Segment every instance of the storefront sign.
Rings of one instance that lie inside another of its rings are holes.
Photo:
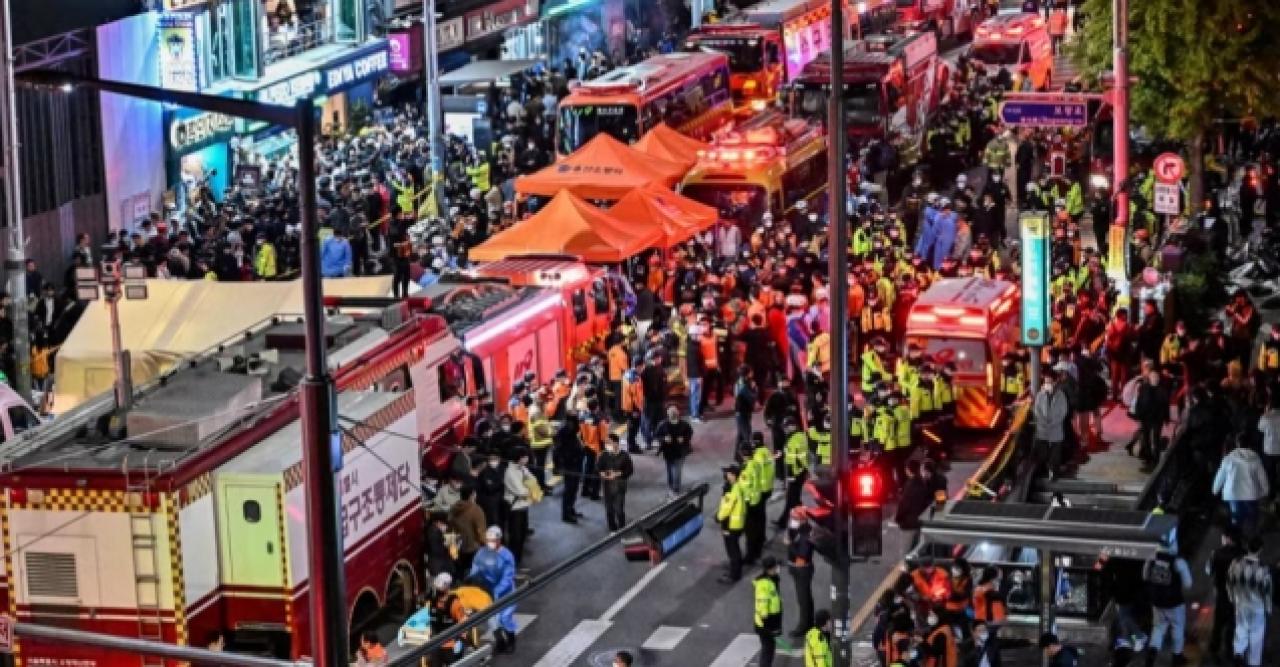
[[[158,25],[160,80],[161,87],[171,90],[190,91],[199,91],[199,72],[196,46],[194,16],[190,14],[167,14],[160,17]]]
[[[177,154],[183,154],[199,146],[227,139],[235,133],[235,117],[217,113],[200,113],[186,118],[174,117],[170,122],[168,136],[170,148]]]
[[[407,31],[388,33],[389,55],[389,65],[390,71],[397,74],[410,72],[414,71],[413,64],[412,33]]]
[[[335,93],[389,71],[390,65],[390,54],[385,42],[356,51],[348,57],[322,69],[305,72],[267,86],[255,92],[253,97],[259,101],[282,106],[292,106],[303,97]]]
[[[164,0],[163,4],[165,11],[185,10],[200,7],[208,4],[208,0]]]
[[[439,51],[443,51],[461,46],[466,41],[465,32],[465,24],[463,16],[437,23],[437,46]]]
[[[1021,280],[1022,284],[1021,334],[1022,344],[1030,346],[1042,346],[1047,344],[1050,302],[1049,296],[1049,220],[1046,214],[1030,213],[1021,215],[1019,222],[1022,250]]]
[[[389,51],[384,48],[375,52],[327,69],[325,75],[327,88],[331,93],[344,88],[389,70]]]
[[[501,0],[483,9],[472,11],[465,15],[466,25],[466,40],[471,41],[514,27],[538,16],[538,0]]]

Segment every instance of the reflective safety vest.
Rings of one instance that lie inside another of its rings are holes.
[[[934,400],[934,382],[932,379],[926,380],[921,378],[916,385],[910,389],[910,408],[912,419],[918,419],[923,415],[927,415],[937,409]]]
[[[851,253],[855,256],[862,256],[871,252],[872,247],[871,234],[864,228],[860,227],[853,232],[851,239]]]
[[[486,192],[490,189],[491,185],[489,164],[486,160],[477,165],[466,168],[466,172],[469,179],[474,187]]]
[[[748,459],[742,464],[738,484],[742,486],[741,491],[744,502],[748,506],[754,506],[759,504],[762,500],[762,495],[758,482],[759,476],[754,463],[753,459]]]
[[[883,362],[878,354],[874,349],[868,349],[861,354],[861,388],[864,394],[870,394],[874,389],[875,384],[884,373],[884,367]]]
[[[807,432],[807,436],[811,446],[814,448],[819,465],[831,465],[831,445],[832,437],[830,432],[823,432],[814,427],[810,427]]]
[[[808,470],[809,454],[809,448],[808,439],[805,433],[797,431],[789,436],[785,445],[784,458],[789,476],[793,478]]]
[[[958,667],[958,652],[954,636],[950,625],[943,623],[930,632],[925,643],[931,646],[939,636],[945,637],[945,648],[942,656],[928,656],[924,662],[925,667]]]
[[[1258,364],[1258,368],[1265,371],[1268,371],[1280,369],[1280,342],[1269,337],[1260,348]]]
[[[865,412],[856,411],[851,418],[850,429],[850,438],[861,441],[871,438],[870,426],[870,420]]]
[[[985,584],[977,587],[973,594],[974,616],[976,620],[983,621],[989,624],[1001,624],[1007,619],[1007,607],[1002,595],[992,584]]]
[[[883,446],[885,450],[890,450],[898,448],[895,439],[896,433],[895,429],[893,412],[891,408],[886,405],[876,408],[873,420],[873,438]]]
[[[754,478],[758,492],[763,496],[767,496],[772,492],[776,474],[776,469],[772,455],[768,448],[762,445],[754,450],[750,463],[755,466]]]
[[[860,324],[862,332],[867,333],[875,332],[880,333],[890,333],[892,330],[892,323],[891,314],[889,308],[884,306],[876,306],[868,304],[863,307],[860,317]]]
[[[833,667],[833,656],[831,652],[828,637],[820,628],[815,627],[808,630],[805,639],[804,651],[805,667]]]
[[[951,382],[944,377],[937,377],[934,381],[933,391],[934,393],[934,404],[936,409],[945,410],[951,407],[954,402],[954,394]]]
[[[1169,364],[1178,361],[1181,356],[1184,345],[1182,338],[1175,333],[1171,333],[1165,337],[1161,347],[1160,356],[1160,360],[1161,364]],[[1265,368],[1260,358],[1259,365],[1260,368]]]
[[[919,371],[916,365],[906,358],[900,358],[897,363],[897,367],[895,370],[895,377],[904,390],[908,390],[915,386],[918,382]]]
[[[1017,364],[1002,367],[1001,386],[1001,391],[1005,396],[1014,397],[1021,395],[1025,387],[1025,381],[1021,369]]]
[[[782,603],[776,583],[769,576],[760,576],[753,581],[754,597],[754,626],[759,629],[766,629],[766,622],[772,618],[782,613]]]
[[[893,415],[896,432],[895,443],[897,448],[908,447],[911,445],[912,435],[912,418],[910,409],[906,405],[900,404],[894,407]]]
[[[540,416],[531,419],[529,431],[530,443],[531,448],[536,449],[544,449],[550,447],[553,441],[554,433],[551,423],[545,416]]]
[[[717,520],[726,529],[730,531],[742,531],[745,525],[746,505],[743,490],[743,484],[740,477],[722,496],[716,515]]]

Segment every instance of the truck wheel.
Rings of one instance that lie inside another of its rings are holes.
[[[415,579],[407,564],[398,564],[389,580],[385,599],[387,612],[398,620],[406,619],[414,612],[416,592]]]
[[[376,629],[376,622],[381,610],[381,606],[373,590],[367,588],[358,597],[352,609],[349,631],[351,645],[358,646],[360,634],[365,630]]]

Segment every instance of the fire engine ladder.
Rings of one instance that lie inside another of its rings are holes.
[[[150,489],[149,480],[144,475],[140,485],[136,480],[127,485],[130,534],[132,547],[133,567],[139,624],[138,637],[145,640],[164,642],[164,624],[161,589],[159,547],[155,524],[156,515],[145,511],[143,500]],[[164,667],[164,660],[156,657],[142,657],[142,667]]]

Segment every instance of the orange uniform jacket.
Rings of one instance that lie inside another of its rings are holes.
[[[611,347],[608,352],[608,359],[609,363],[608,376],[609,380],[615,382],[621,381],[623,375],[629,367],[629,356],[624,346],[620,343]]]

